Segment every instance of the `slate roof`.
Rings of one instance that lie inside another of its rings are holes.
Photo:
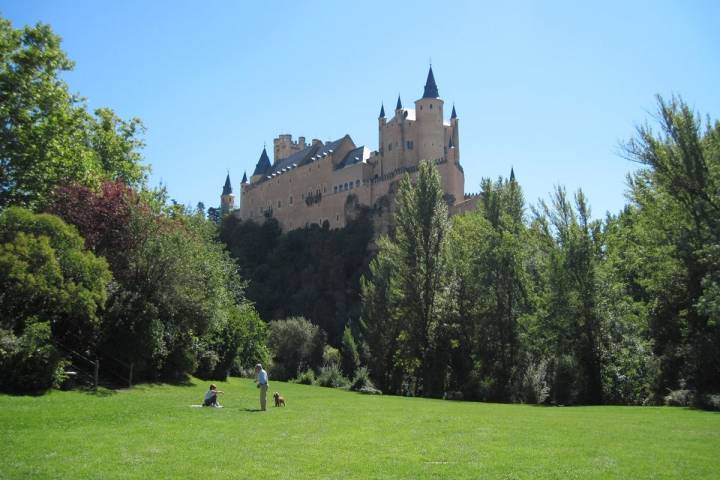
[[[438,89],[436,84],[431,66],[430,66],[426,83],[424,89],[423,98],[438,98],[439,94]]]
[[[451,119],[453,119],[457,118],[457,115],[454,103],[453,106],[451,115]]]
[[[316,159],[329,155],[336,151],[344,139],[349,137],[347,135],[337,140],[328,142],[324,144],[319,144],[311,145],[300,151],[294,153],[286,158],[279,161],[274,165],[270,165],[261,173],[264,177],[259,180],[261,182],[267,179],[266,177],[276,173],[289,170],[309,163]],[[258,174],[256,168],[256,174]]]
[[[223,189],[222,194],[223,196],[231,194],[232,192],[231,182],[229,177],[229,173],[228,172],[226,179]]]
[[[369,154],[369,149],[364,146],[360,146],[348,152],[342,161],[337,164],[336,169],[339,169],[362,162],[364,159],[368,158]]]
[[[271,164],[268,156],[265,147],[264,147],[255,169],[253,175],[260,175],[265,174],[267,170],[271,169]]]

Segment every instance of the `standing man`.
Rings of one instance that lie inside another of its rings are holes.
[[[257,380],[256,381],[257,385],[260,390],[260,406],[262,411],[266,411],[266,407],[268,384],[268,377],[267,372],[263,369],[261,364],[258,363],[255,367],[255,371],[257,376]]]

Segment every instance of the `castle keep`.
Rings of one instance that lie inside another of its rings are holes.
[[[241,185],[239,215],[241,219],[261,221],[269,217],[275,217],[285,231],[316,223],[320,225],[327,221],[331,229],[343,227],[352,205],[364,205],[378,209],[384,206],[391,208],[391,199],[404,173],[414,174],[421,160],[432,160],[439,170],[451,214],[474,208],[477,198],[464,195],[464,173],[460,163],[460,147],[457,114],[453,105],[449,121],[444,121],[444,102],[440,97],[431,66],[422,97],[414,102],[414,109],[404,108],[399,97],[392,118],[387,119],[383,105],[378,119],[379,146],[376,152],[364,146],[357,146],[349,135],[333,141],[324,142],[314,139],[309,142],[303,136],[294,141],[291,135],[284,134],[273,140],[273,159],[272,164],[265,147],[250,178],[244,175]],[[227,214],[235,206],[228,176],[221,199],[222,211]]]

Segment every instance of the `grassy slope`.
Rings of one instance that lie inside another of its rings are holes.
[[[337,390],[271,382],[271,392],[277,388],[288,398],[288,406],[257,413],[257,391],[249,380],[233,380],[218,387],[226,391],[224,409],[189,408],[201,399],[208,383],[196,381],[194,386],[142,386],[129,391],[96,395],[77,392],[56,392],[40,397],[0,397],[0,478],[206,478],[219,473],[223,478],[563,478],[717,478],[720,474],[720,414],[675,408],[600,407],[557,408],[439,401],[394,397],[372,397]]]

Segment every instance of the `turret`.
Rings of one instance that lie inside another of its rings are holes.
[[[417,154],[419,160],[429,160],[434,161],[440,159],[444,156],[446,144],[445,135],[443,124],[443,100],[439,98],[438,89],[431,66],[430,66],[422,98],[415,101],[415,113],[418,137]]]
[[[228,172],[221,196],[221,214],[225,215],[229,213],[234,209],[234,196],[232,192],[231,182],[229,176],[229,172]]]
[[[453,105],[450,121],[450,132],[452,141],[456,151],[455,153],[456,159],[459,159],[459,140],[458,119],[454,103]]]

